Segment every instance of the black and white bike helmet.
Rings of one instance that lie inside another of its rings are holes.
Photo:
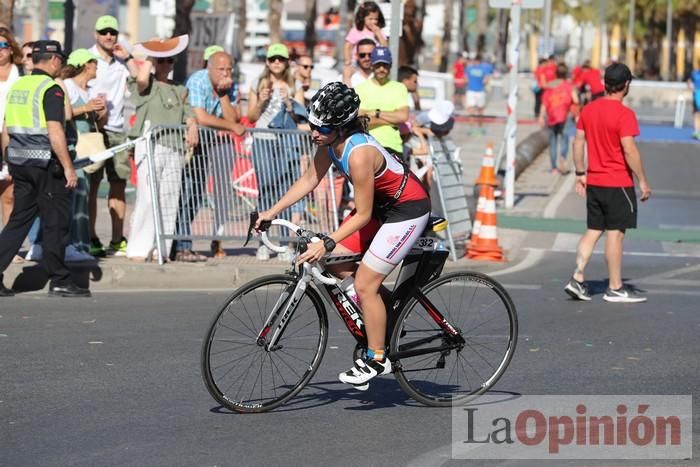
[[[341,82],[333,82],[326,85],[315,94],[311,100],[309,107],[308,119],[311,124],[318,126],[324,126],[338,128],[347,124],[357,117],[360,104],[360,99],[354,90]]]

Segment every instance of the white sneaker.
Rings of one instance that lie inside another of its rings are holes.
[[[614,303],[639,303],[646,302],[647,298],[624,286],[616,290],[614,289],[608,288],[603,296],[603,300]]]
[[[93,257],[87,253],[77,249],[73,244],[66,246],[65,253],[65,262],[81,262],[94,260],[94,257]]]
[[[270,250],[264,245],[260,245],[256,253],[256,259],[262,261],[266,261],[270,259]]]
[[[357,359],[354,367],[347,371],[339,374],[339,381],[353,385],[357,389],[363,391],[368,389],[370,380],[376,376],[390,374],[392,370],[390,359],[385,359],[383,363],[371,358],[365,360]]]
[[[25,260],[37,262],[43,260],[43,249],[41,244],[32,244],[28,252],[25,257]]]

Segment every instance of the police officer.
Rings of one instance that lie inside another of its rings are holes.
[[[65,117],[63,89],[53,80],[63,66],[64,56],[59,41],[44,40],[35,42],[32,49],[33,70],[31,75],[22,77],[12,85],[8,95],[2,141],[2,146],[6,153],[10,171],[15,182],[15,205],[8,223],[0,234],[0,272],[5,270],[20,247],[30,228],[35,217],[38,213],[43,221],[44,263],[50,279],[49,295],[69,297],[90,297],[89,290],[76,286],[64,261],[65,247],[68,242],[71,219],[71,190],[76,187],[77,177],[69,154],[64,129]],[[0,296],[14,296],[13,291],[3,286],[0,273]]]

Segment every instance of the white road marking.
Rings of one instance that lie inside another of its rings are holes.
[[[558,209],[568,194],[572,192],[574,187],[576,178],[572,173],[571,175],[567,176],[557,192],[550,199],[547,204],[543,213],[543,218],[554,218]]]
[[[488,275],[494,277],[513,273],[532,268],[543,258],[546,250],[542,249],[537,249],[529,248],[525,258],[519,263],[510,267],[497,271],[489,272]]]

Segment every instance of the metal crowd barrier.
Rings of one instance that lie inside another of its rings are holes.
[[[156,244],[160,264],[168,255],[172,240],[245,240],[251,211],[268,209],[284,195],[294,182],[312,162],[315,149],[309,133],[295,130],[250,129],[242,136],[203,127],[199,127],[199,143],[193,152],[185,144],[186,126],[160,126],[152,129],[150,136],[140,149],[137,145],[136,164],[148,163],[150,194],[155,224]],[[337,179],[331,170],[314,192],[279,215],[314,231],[329,232],[338,228],[339,195]],[[279,241],[291,240],[274,231],[270,234]]]
[[[448,219],[447,234],[447,240],[450,247],[452,260],[457,262],[457,246],[465,247],[471,232],[472,224],[469,212],[468,200],[463,179],[463,170],[460,155],[460,148],[456,146],[449,136],[439,137],[429,136],[428,141],[429,149],[433,167],[433,177],[435,182],[432,186],[431,199],[433,213],[440,215]]]

